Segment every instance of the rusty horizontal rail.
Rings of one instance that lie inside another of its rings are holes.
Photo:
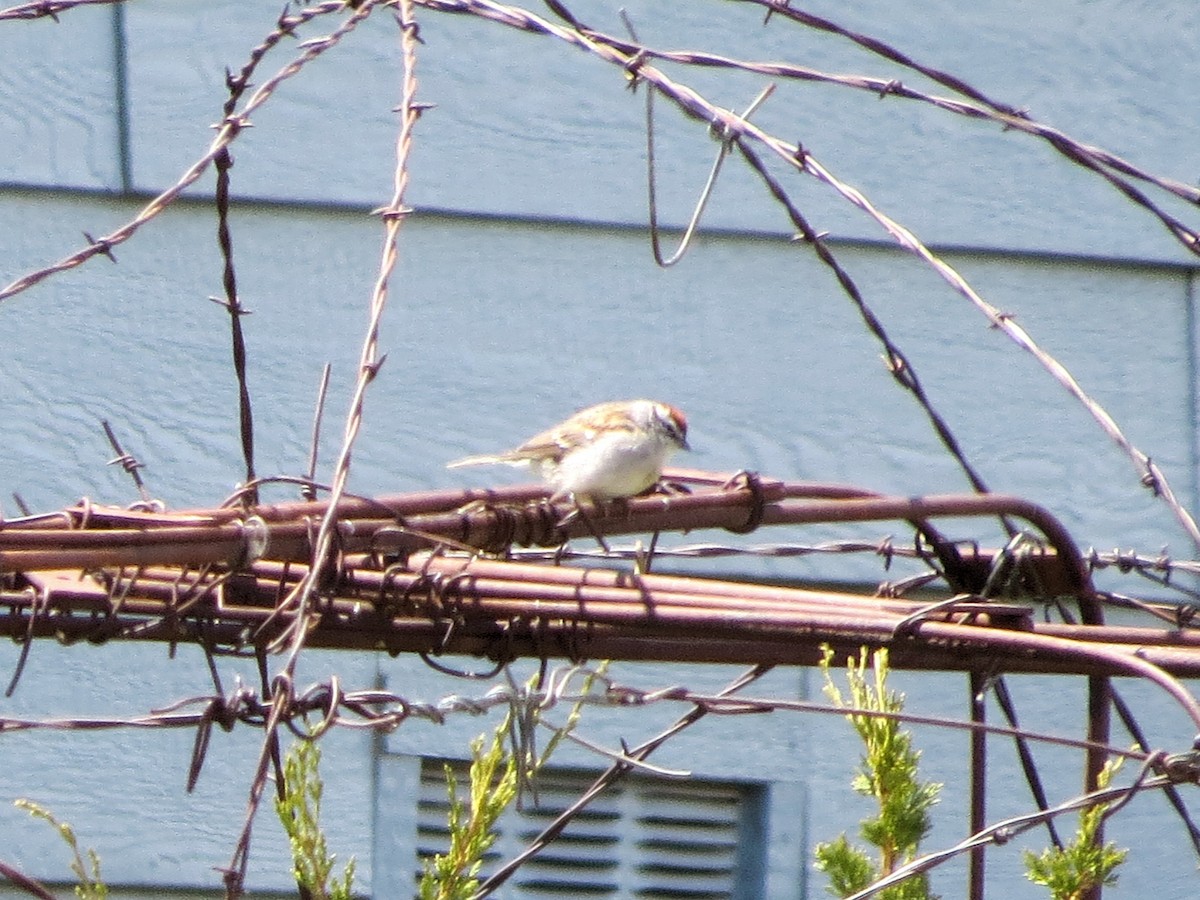
[[[818,662],[823,644],[849,654],[864,645],[890,647],[893,664],[904,668],[1146,677],[1168,691],[1200,727],[1200,709],[1176,678],[1200,676],[1200,633],[1183,628],[1104,626],[1086,563],[1069,533],[1044,509],[1019,498],[1000,495],[889,497],[852,487],[779,481],[677,470],[668,474],[687,490],[609,504],[579,517],[570,503],[551,503],[541,487],[429,492],[377,498],[346,498],[337,505],[337,564],[320,591],[307,641],[311,646],[509,658],[520,656],[804,664]],[[17,639],[202,641],[220,651],[236,652],[269,645],[294,619],[286,598],[308,573],[315,527],[329,506],[316,501],[149,514],[85,504],[50,515],[0,522],[0,633]],[[1020,559],[1046,597],[1075,599],[1084,611],[1083,625],[1037,622],[1030,604],[997,601],[977,594],[1002,553],[969,546],[930,548],[929,558],[959,567],[941,588],[914,600],[839,591],[505,560],[477,552],[520,544],[555,546],[567,538],[717,527],[734,531],[825,523],[906,522],[927,539],[943,541],[934,526],[988,517],[1025,521],[1043,540]]]
[[[525,486],[504,489],[430,492],[379,498],[348,498],[338,504],[337,542],[341,552],[404,554],[444,544],[499,550],[513,545],[554,547],[571,538],[587,538],[595,530],[607,536],[678,530],[723,529],[739,532],[771,525],[908,520],[921,530],[931,518],[1008,516],[1025,520],[1045,536],[1048,546],[1037,574],[1049,594],[1090,595],[1089,572],[1071,536],[1047,511],[1023,499],[1001,495],[955,495],[898,499],[838,485],[793,484],[757,479],[740,488],[727,476],[679,470],[668,474],[688,484],[692,492],[639,498],[606,505],[585,516],[570,516],[575,507],[568,501],[549,503],[545,489]],[[324,502],[304,502],[153,515],[85,505],[29,520],[0,523],[0,572],[118,566],[238,564],[260,557],[304,563],[312,559],[315,525],[329,508]],[[992,564],[992,555],[973,552],[953,561],[966,590],[983,581]]]
[[[855,653],[860,646],[889,646],[893,665],[904,668],[1000,672],[1040,672],[1147,677],[1172,695],[1200,727],[1200,708],[1175,678],[1200,676],[1200,634],[1151,628],[1058,625],[1036,622],[1029,607],[968,598],[913,621],[930,604],[853,594],[572,567],[555,567],[476,558],[428,555],[382,571],[347,567],[327,589],[318,622],[309,633],[309,646],[483,656],[496,659],[524,656],[814,664],[827,643],[840,653]],[[197,578],[173,569],[145,570],[117,585],[64,572],[31,574],[28,590],[0,592],[0,633],[16,638],[202,640],[214,647],[246,648],[273,638],[284,625],[275,612],[280,598],[307,573],[304,565],[261,562],[236,575],[209,573]]]

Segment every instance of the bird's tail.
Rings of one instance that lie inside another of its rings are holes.
[[[518,466],[527,464],[528,460],[501,454],[499,455],[482,455],[470,456],[447,463],[445,468],[450,469],[473,466],[490,465],[505,465]]]

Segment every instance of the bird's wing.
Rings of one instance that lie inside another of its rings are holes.
[[[559,426],[533,436],[515,449],[503,455],[507,457],[532,461],[559,461],[565,453],[577,446],[579,442],[573,438]]]
[[[565,421],[530,438],[520,446],[504,456],[513,456],[540,461],[548,460],[558,462],[563,455],[578,447],[592,443],[602,429],[598,426],[584,423],[602,423],[607,430],[617,426],[632,430],[632,425],[625,416],[614,418],[612,413],[624,410],[626,404],[622,402],[606,402],[581,410]]]
[[[531,437],[515,449],[502,453],[467,457],[448,464],[446,468],[453,468],[476,465],[500,464],[519,465],[529,463],[559,463],[564,455],[577,447],[591,443],[597,437],[597,428],[580,426],[580,419],[592,422],[604,420],[610,413],[623,409],[626,404],[619,402],[606,402],[582,410],[563,422]]]

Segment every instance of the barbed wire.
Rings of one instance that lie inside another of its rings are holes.
[[[988,304],[949,264],[939,258],[908,230],[879,210],[860,192],[839,180],[799,144],[790,144],[764,132],[736,113],[714,106],[695,91],[677,83],[646,62],[652,55],[649,49],[582,27],[561,2],[550,4],[555,13],[566,18],[571,27],[564,28],[520,8],[481,0],[421,0],[420,5],[436,10],[465,12],[513,27],[553,36],[620,66],[635,83],[643,80],[689,115],[711,124],[720,134],[758,141],[794,168],[814,176],[877,222],[901,247],[919,257],[1018,346],[1030,353],[1084,408],[1133,463],[1144,485],[1164,501],[1196,546],[1200,549],[1200,528],[1176,496],[1161,467],[1127,438],[1112,416],[1086,392],[1066,368],[1035,342],[1030,334],[1015,322],[1015,316]],[[259,88],[237,116],[227,116],[210,150],[171,188],[149,203],[135,220],[58,263],[17,280],[0,291],[0,301],[53,274],[78,265],[97,254],[111,254],[112,247],[128,238],[142,224],[159,213],[225,149],[248,120],[248,115],[271,95],[278,83],[332,45],[370,11],[374,3],[362,3],[331,38],[309,42],[302,57]],[[1106,158],[1086,145],[1047,130],[1041,135],[1111,181],[1115,178],[1102,167],[1140,171],[1116,157]],[[769,3],[771,10],[816,27],[861,41],[863,36],[833,26],[828,20],[807,19],[785,4]],[[909,58],[879,42],[866,42],[878,54],[917,67]],[[989,115],[1011,118],[1013,127],[1028,119],[1014,115],[1011,108],[989,101]],[[309,17],[346,8],[344,2],[328,2],[304,11]],[[934,424],[948,450],[954,455],[956,443],[934,415]],[[674,60],[715,63],[702,55],[675,52]],[[777,76],[810,77],[812,72],[773,70]],[[1183,187],[1157,178],[1153,183],[1178,192]],[[918,67],[919,71],[938,81],[938,70]],[[1196,237],[1190,230],[1184,244],[1195,249]],[[912,371],[910,366],[893,366],[893,375]],[[984,98],[981,92],[966,90],[976,102]],[[22,6],[25,10],[48,8],[43,3]],[[962,91],[966,84],[956,79],[949,84]],[[890,354],[888,359],[904,363],[903,357]]]
[[[246,367],[247,357],[242,318],[248,314],[238,293],[230,222],[231,170],[234,161],[227,145],[213,157],[216,180],[214,195],[217,217],[217,237],[223,263],[222,281],[225,293],[224,301],[215,300],[227,310],[229,318],[233,371],[238,390],[238,419],[245,471],[243,483],[248,486],[241,499],[245,505],[257,504],[256,472],[255,468],[253,411]],[[222,109],[223,119],[235,114],[238,102],[249,88],[254,72],[270,50],[286,37],[294,34],[301,21],[291,22],[286,20],[287,10],[286,6],[277,20],[275,29],[250,52],[248,60],[236,74],[226,68],[225,81],[228,95]]]
[[[813,543],[781,542],[746,544],[703,542],[674,545],[657,544],[654,550],[655,558],[663,560],[756,559],[787,559],[817,556],[874,556],[881,560],[886,572],[897,559],[926,563],[928,554],[919,547],[898,540],[891,534],[873,540],[847,539]],[[1136,574],[1163,588],[1183,595],[1190,602],[1200,602],[1200,590],[1174,580],[1176,573],[1200,578],[1200,560],[1174,558],[1165,552],[1146,554],[1132,549],[1104,551],[1088,547],[1084,552],[1085,561],[1091,572],[1113,570],[1120,574]],[[515,547],[506,552],[510,559],[527,561],[627,560],[636,561],[645,556],[646,550],[640,542],[630,545],[612,544],[608,551],[568,545],[552,550]],[[1187,609],[1113,591],[1101,591],[1101,595],[1113,605],[1139,609],[1178,626],[1190,623],[1180,621],[1180,615],[1188,616]],[[922,587],[929,580],[943,577],[941,572],[929,570],[913,574],[903,582],[882,582],[878,588],[880,595],[899,596],[909,589]]]
[[[372,291],[368,324],[359,359],[357,380],[348,410],[340,452],[334,466],[327,513],[320,521],[314,542],[312,577],[296,596],[295,601],[301,610],[298,621],[305,618],[303,611],[330,557],[339,501],[346,491],[353,451],[362,423],[367,391],[387,357],[379,352],[379,336],[389,295],[389,283],[399,257],[399,234],[404,221],[412,211],[403,204],[409,179],[408,162],[412,146],[413,130],[423,110],[416,100],[417,81],[415,74],[418,25],[413,17],[413,3],[408,0],[397,0],[397,21],[401,35],[401,55],[403,63],[402,96],[399,108],[400,124],[397,140],[392,199],[389,204],[374,211],[383,220],[385,233],[379,269]],[[297,629],[292,650],[293,659],[302,645],[302,629]],[[371,0],[363,0],[360,11],[372,5]]]
[[[369,320],[359,359],[358,374],[348,411],[341,448],[334,466],[328,509],[316,528],[311,566],[308,573],[276,608],[277,614],[295,608],[292,624],[272,643],[278,649],[288,646],[287,659],[278,678],[292,678],[311,623],[310,606],[332,558],[340,500],[346,489],[353,449],[362,424],[366,392],[387,357],[379,354],[379,335],[389,293],[389,283],[398,258],[399,232],[410,210],[404,206],[404,197],[409,178],[408,166],[413,129],[423,109],[416,102],[417,25],[411,0],[383,4],[367,0],[360,0],[350,20],[366,18],[376,5],[395,5],[403,70],[399,111],[400,123],[397,137],[392,199],[376,212],[384,223],[384,242],[378,273],[371,296]],[[265,783],[269,758],[278,755],[278,742],[274,726],[284,714],[280,704],[273,705],[241,837],[226,872],[227,893],[237,897],[242,892],[249,859],[249,837]]]
[[[535,685],[522,684],[512,676],[479,694],[450,693],[435,700],[412,699],[378,688],[346,690],[336,676],[297,691],[289,679],[276,679],[266,697],[239,679],[227,694],[190,696],[135,716],[0,717],[0,734],[23,731],[95,731],[120,729],[207,728],[216,725],[229,732],[238,724],[262,729],[282,691],[285,700],[278,724],[303,739],[319,739],[335,727],[391,732],[416,720],[441,727],[460,717],[480,717],[498,709],[514,711],[514,723],[530,721],[545,729],[540,717],[561,707],[584,706],[619,709],[681,704],[701,706],[714,715],[743,715],[788,712],[837,716],[862,715],[905,723],[1009,737],[1020,736],[1037,743],[1077,750],[1099,749],[1118,757],[1146,761],[1153,753],[1115,744],[1103,744],[1037,730],[909,712],[878,711],[785,697],[702,692],[676,684],[660,687],[637,687],[586,664],[568,664],[548,670]],[[581,681],[592,681],[595,686],[585,692],[574,688]],[[602,753],[611,757],[616,751],[601,748]]]
[[[411,592],[429,596],[429,609],[452,612],[460,602],[453,580],[468,570],[508,586],[498,591],[494,616],[529,616],[520,597],[539,584],[574,583],[584,570],[530,565],[533,560],[560,564],[569,559],[632,559],[646,585],[660,585],[670,596],[698,597],[713,594],[714,586],[691,579],[664,580],[648,577],[653,559],[827,553],[872,555],[887,574],[897,557],[918,564],[913,575],[880,584],[871,600],[844,591],[795,593],[786,587],[796,576],[778,578],[776,586],[739,583],[720,590],[747,608],[759,596],[794,613],[806,609],[818,616],[852,607],[861,612],[851,625],[867,638],[903,627],[879,617],[886,612],[908,617],[922,609],[921,604],[888,604],[910,589],[940,580],[960,595],[986,598],[988,614],[1029,617],[1038,605],[1058,604],[1064,596],[1090,597],[1089,573],[1105,564],[1152,579],[1157,587],[1174,588],[1167,556],[1143,558],[1127,552],[1081,554],[1061,526],[1041,509],[1000,495],[891,498],[834,486],[759,480],[759,490],[701,487],[722,478],[688,473],[699,485],[689,493],[629,500],[617,515],[598,515],[596,525],[615,534],[725,527],[738,531],[746,519],[774,527],[903,519],[922,521],[1002,514],[1027,518],[1046,538],[1023,531],[1002,550],[988,550],[969,540],[955,545],[956,577],[936,566],[917,529],[910,544],[891,537],[810,544],[641,546],[621,547],[608,556],[561,545],[569,535],[556,526],[541,535],[539,523],[558,523],[563,512],[545,504],[545,488],[514,487],[506,494],[520,506],[504,506],[506,493],[461,491],[368,498],[347,497],[338,504],[338,576],[322,589],[383,642],[391,639],[393,626],[352,611],[360,595],[406,612]],[[252,517],[233,507],[175,513],[127,511],[85,504],[52,517],[10,521],[0,532],[0,564],[28,573],[21,583],[52,592],[54,620],[47,619],[21,590],[10,591],[9,629],[47,634],[130,636],[183,633],[178,618],[185,615],[263,637],[273,621],[296,623],[295,610],[279,606],[309,574],[314,523],[330,513],[329,503],[301,502],[264,508]],[[1140,609],[1179,628],[1190,629],[1195,604],[1177,606],[1114,592],[1097,598]],[[56,579],[38,571],[106,567],[113,574],[85,581]],[[1151,630],[1131,631],[1124,638],[1111,628],[1078,634],[1107,634],[1110,640],[1163,643]],[[236,573],[241,597],[254,603],[221,604],[222,585]],[[325,645],[358,646],[354,634],[323,627]],[[492,548],[510,560],[498,564],[475,558],[479,547]],[[547,551],[508,550],[514,541],[546,541]],[[635,622],[642,597],[631,593],[622,621]],[[112,610],[106,621],[88,624],[97,603]],[[577,588],[555,588],[557,600],[569,601]],[[770,627],[786,629],[799,623],[775,617]],[[995,597],[1026,603],[1006,609]],[[111,616],[131,614],[121,626]]]
[[[881,321],[867,303],[856,283],[836,259],[825,241],[809,224],[778,181],[772,177],[753,150],[739,140],[736,145],[746,161],[762,180],[774,198],[781,203],[799,233],[798,238],[812,246],[819,259],[831,270],[868,329],[883,346],[885,366],[896,382],[916,399],[934,431],[947,451],[963,471],[973,489],[979,493],[987,493],[989,489],[983,478],[967,458],[947,421],[935,408],[907,355],[892,340]],[[1017,532],[1007,520],[1000,518],[1010,536]]]
[[[1034,119],[1028,110],[995,100],[957,76],[919,62],[903,51],[875,37],[856,32],[828,19],[799,9],[790,2],[778,0],[737,0],[767,8],[767,20],[778,15],[801,25],[845,37],[872,53],[912,70],[967,97],[972,103],[928,95],[893,80],[863,78],[859,76],[834,76],[814,71],[810,78],[870,92],[882,97],[896,97],[921,101],[970,118],[991,120],[1007,130],[1020,131],[1042,139],[1068,159],[1089,169],[1106,167],[1152,185],[1193,204],[1200,204],[1200,187],[1152,173],[1101,147],[1081,142],[1062,131]],[[1143,206],[1164,221],[1173,235],[1192,253],[1200,252],[1195,231],[1173,220],[1143,197],[1132,196],[1122,191],[1126,197]],[[794,77],[805,77],[801,72]]]
[[[968,102],[928,94],[892,79],[858,75],[835,74],[795,64],[743,60],[701,51],[664,50],[643,45],[638,41],[628,43],[582,23],[560,2],[546,3],[553,11],[575,26],[616,47],[643,53],[646,57],[704,67],[739,69],[769,76],[827,83],[871,93],[877,96],[920,101],[968,118],[994,121],[1006,130],[1022,131],[1042,139],[1067,158],[1086,167],[1103,166],[1152,185],[1193,204],[1200,204],[1200,187],[1157,175],[1099,146],[1080,142],[1065,132],[1034,119],[1029,110],[994,99],[962,78],[914,59],[910,54],[877,38],[842,26],[833,20],[798,8],[789,0],[737,0],[766,9],[765,23],[777,16],[812,29],[844,37],[873,54],[911,70],[967,98]],[[36,0],[0,10],[0,21],[49,17],[56,19],[59,13],[83,7],[117,5],[125,0]],[[340,7],[353,7],[359,4],[344,0],[339,4],[305,4],[294,17],[298,23]],[[1183,227],[1181,243],[1193,252],[1198,252],[1196,231]],[[421,0],[420,5],[433,9],[461,6],[448,0]],[[1150,204],[1143,204],[1158,216],[1162,214]]]
[[[673,102],[683,113],[708,125],[719,135],[762,145],[791,168],[815,178],[877,223],[901,248],[925,262],[935,273],[986,318],[988,323],[1037,360],[1050,376],[1081,404],[1097,424],[1134,464],[1143,485],[1167,505],[1196,547],[1200,550],[1200,528],[1175,494],[1161,467],[1131,442],[1104,407],[1087,393],[1067,368],[1042,348],[1016,320],[1014,313],[1002,311],[985,300],[954,268],[938,256],[908,229],[876,207],[862,192],[839,179],[800,144],[789,142],[775,136],[732,111],[716,106],[695,90],[675,80],[650,64],[644,48],[571,24],[561,26],[521,8],[485,0],[423,0],[431,8],[467,12],[499,24],[553,37],[618,67],[632,83],[642,82]],[[1072,143],[1071,150],[1083,161],[1090,161],[1085,145]],[[1190,249],[1196,250],[1196,234],[1183,228],[1187,235],[1180,237]],[[566,14],[568,23],[577,22],[558,1],[550,5],[557,14]],[[1115,178],[1097,163],[1087,166],[1112,182]]]
[[[891,46],[773,0],[750,0],[796,22],[836,33],[968,96],[969,102],[929,96],[891,80],[827,74],[796,66],[739,60],[699,52],[656,50],[582,27],[560,2],[548,5],[572,27],[564,29],[523,10],[492,2],[338,0],[282,14],[270,36],[253,51],[240,81],[230,76],[230,102],[209,150],[172,186],[149,202],[132,221],[69,257],[0,289],[0,301],[97,255],[106,255],[174,201],[213,162],[219,168],[228,148],[282,82],[339,42],[377,6],[397,7],[404,75],[392,199],[379,213],[385,224],[384,244],[354,391],[329,492],[332,496],[311,539],[311,565],[269,614],[289,623],[273,645],[288,652],[281,670],[269,678],[265,654],[258,652],[262,692],[237,685],[232,693],[190,698],[144,716],[125,719],[0,719],[0,732],[39,728],[192,727],[198,729],[188,787],[196,782],[213,725],[226,728],[237,722],[263,728],[265,737],[248,798],[246,820],[225,876],[228,896],[242,893],[252,825],[273,763],[278,768],[280,727],[314,740],[335,726],[393,729],[412,717],[442,723],[449,717],[507,706],[528,722],[562,702],[617,706],[680,702],[692,709],[662,735],[634,750],[611,750],[572,736],[613,761],[608,771],[518,857],[483,883],[477,896],[485,896],[564,828],[574,815],[615,778],[638,767],[669,776],[673,770],[645,763],[646,755],[706,714],[745,714],[787,710],[844,714],[851,711],[822,704],[741,697],[738,692],[769,669],[761,664],[716,696],[676,687],[641,692],[604,681],[603,693],[568,691],[579,666],[550,672],[542,689],[501,684],[480,698],[451,697],[424,705],[381,691],[343,692],[336,679],[297,694],[293,681],[296,662],[324,608],[323,577],[341,563],[338,523],[368,388],[385,359],[377,340],[397,253],[399,228],[409,211],[403,204],[412,129],[423,107],[416,100],[414,7],[462,12],[561,39],[620,67],[633,85],[645,84],[715,130],[724,148],[736,145],[819,254],[823,243],[750,150],[749,141],[764,146],[798,171],[813,176],[875,220],[903,248],[919,257],[1016,344],[1028,352],[1080,403],[1133,462],[1146,486],[1162,498],[1200,548],[1200,532],[1155,463],[1127,439],[1110,415],[1007,314],[986,303],[955,271],[854,188],[840,181],[800,145],[782,141],[748,122],[753,107],[740,115],[723,110],[647,63],[653,59],[692,66],[733,68],[771,77],[821,81],[927,103],[969,118],[987,119],[1043,139],[1068,158],[1099,175],[1129,199],[1156,215],[1187,249],[1198,252],[1196,233],[1164,212],[1120,174],[1145,182],[1194,203],[1200,198],[1195,188],[1151,175],[1125,161],[1033,121],[1026,112],[995,103],[959,79],[916,63]],[[1121,750],[1105,742],[1062,739],[1018,728],[899,714],[904,721],[1049,741],[1095,753],[1122,755],[1146,761],[1132,787],[1086,794],[1060,806],[992,826],[957,846],[918,861],[927,868],[987,841],[995,842],[1069,810],[1104,801],[1117,808],[1137,791],[1197,780],[1195,754]],[[265,82],[237,111],[236,104],[255,65],[283,38],[315,17],[342,11],[350,13],[330,35],[304,42],[301,54]],[[1189,591],[1171,583],[1172,572],[1197,573],[1200,564],[1121,552],[1091,553],[1086,558],[1087,571],[1109,567],[1150,577],[1163,586]],[[731,549],[744,555],[798,556],[813,553],[874,552],[889,562],[898,552],[889,540]],[[0,10],[0,20],[45,17],[110,0],[45,0]],[[199,577],[189,585],[181,574],[170,616],[182,616],[216,587]],[[876,332],[888,350],[885,357],[899,382],[916,384],[911,367],[880,326]],[[236,323],[232,245],[222,231],[228,304]],[[958,445],[927,397],[921,402],[948,450]],[[1138,657],[1116,654],[1114,664],[1150,678],[1152,665]],[[727,555],[720,545],[698,545],[672,552],[694,558]],[[247,480],[238,500],[253,501],[257,480],[247,449]],[[1188,692],[1160,681],[1194,718],[1198,711]],[[123,580],[119,571],[109,595],[126,597],[139,575]],[[903,620],[898,630],[929,626],[927,610]],[[247,547],[265,532],[248,522],[241,526]],[[118,448],[118,461],[137,479],[136,461]],[[879,322],[858,296],[865,322]],[[1100,597],[1115,602],[1141,602],[1111,593]],[[244,415],[243,442],[246,447],[253,430]],[[928,563],[928,555],[913,547],[911,557]],[[31,630],[40,615],[36,603],[28,622]],[[970,477],[973,472],[962,453],[956,454]],[[978,476],[970,479],[979,491],[986,487]],[[1044,647],[1062,639],[1046,634]]]
[[[552,668],[533,684],[521,684],[513,675],[479,695],[449,694],[432,701],[413,700],[382,689],[344,690],[336,677],[297,692],[287,675],[275,676],[266,698],[239,681],[229,694],[188,697],[140,716],[30,718],[0,717],[0,733],[35,730],[105,730],[119,728],[196,728],[197,734],[188,768],[189,791],[198,781],[213,725],[229,732],[238,723],[258,728],[287,727],[297,738],[316,740],[335,727],[367,728],[388,732],[417,720],[441,726],[458,716],[477,717],[497,709],[508,709],[515,727],[538,727],[562,734],[545,720],[546,714],[561,706],[624,708],[672,704],[692,705],[693,710],[664,733],[634,749],[612,749],[576,735],[576,743],[614,764],[573,807],[563,813],[520,855],[485,881],[476,897],[488,896],[527,858],[559,834],[590,799],[622,773],[641,769],[666,777],[687,777],[687,773],[645,763],[648,753],[705,714],[738,715],[790,712],[847,717],[853,715],[1009,737],[1084,751],[1101,750],[1107,755],[1143,761],[1142,773],[1131,786],[1087,793],[1045,810],[1006,819],[945,850],[929,854],[873,886],[873,892],[942,863],[982,842],[1002,843],[1018,833],[1053,817],[1102,802],[1111,803],[1139,790],[1200,782],[1200,756],[1194,748],[1172,754],[1162,751],[1142,751],[1022,728],[908,712],[879,711],[783,697],[747,696],[740,691],[767,671],[760,666],[718,693],[700,692],[678,685],[643,689],[619,682],[611,674],[580,664]],[[534,745],[532,733],[518,737],[522,747]],[[1149,779],[1151,770],[1162,773]]]
[[[351,724],[389,728],[414,715],[414,704],[386,709],[383,704],[394,701],[403,703],[403,698],[380,694],[360,694],[348,698],[347,708],[360,709],[368,708],[369,716],[360,722],[355,722],[353,716],[329,713],[330,709],[341,710],[341,703],[330,700],[341,691],[335,684],[321,690],[309,691],[306,698],[296,699],[288,675],[285,671],[270,682],[269,700],[261,701],[255,695],[234,691],[239,702],[230,702],[227,697],[218,702],[212,697],[193,698],[192,702],[201,708],[189,718],[175,720],[197,726],[197,741],[188,778],[190,786],[196,780],[213,725],[227,727],[232,721],[239,720],[237,713],[229,714],[230,707],[241,709],[241,720],[265,729],[265,734],[273,734],[276,727],[289,727],[317,738],[336,725]],[[783,709],[806,710],[831,713],[846,712],[823,705],[806,706],[786,700],[778,701],[767,698],[751,698],[739,697],[732,701],[712,700],[705,695],[676,686],[652,691],[623,690],[611,683],[605,683],[600,700],[588,700],[587,695],[571,694],[569,687],[572,670],[564,670],[562,676],[551,673],[544,690],[521,691],[516,689],[491,691],[483,698],[471,698],[466,702],[444,700],[433,706],[418,711],[434,721],[447,710],[477,714],[483,709],[515,703],[526,711],[531,703],[539,704],[539,708],[552,709],[555,703],[565,701],[589,703],[600,702],[614,706],[630,706],[668,701],[688,702],[713,714],[738,714],[776,712]],[[431,576],[439,574],[435,563],[442,563],[445,574],[451,575],[469,565],[474,573],[472,577],[476,587],[483,588],[481,577],[487,576],[488,566],[500,565],[467,557],[456,559],[442,555],[439,559],[432,557],[425,563],[414,559],[415,569]],[[1014,549],[1005,556],[992,558],[992,572],[984,587],[988,592],[999,588],[1008,581],[1008,576],[1001,576],[1007,565],[1006,558],[1016,562],[1022,553],[1037,552],[1039,543],[1022,536],[1021,540],[1012,542]],[[578,743],[600,752],[622,770],[638,768],[666,776],[682,774],[675,769],[657,766],[650,767],[640,758],[623,756],[624,751],[607,748],[582,737]],[[671,617],[666,598],[655,593],[658,583],[642,577],[643,587],[637,591],[641,604],[648,604],[655,618],[665,622]],[[173,617],[177,618],[190,611],[190,604],[208,594],[207,589],[197,590],[201,583],[198,579],[181,584],[182,592],[176,593],[172,586]],[[455,576],[438,581],[425,581],[420,590],[430,590],[431,598],[442,604],[451,601],[463,582]],[[109,588],[110,593],[119,593],[121,605],[131,605],[134,579],[151,577],[151,572],[145,571],[128,578],[115,577]],[[915,607],[919,614],[908,613],[896,630],[935,628],[927,619],[936,606],[929,605],[922,613],[919,606]],[[1141,563],[1163,569],[1163,559],[1130,559],[1128,554],[1112,554],[1111,561],[1121,563],[1131,572]],[[987,731],[1025,740],[1026,729],[1015,727],[979,726]],[[1107,756],[1110,742],[1084,741],[1072,744]],[[91,727],[116,726],[121,722],[60,722],[48,725]],[[252,808],[258,804],[266,782],[257,778],[253,783],[250,803]],[[930,636],[936,641],[961,642],[967,636],[961,632],[943,635],[935,631]],[[943,727],[954,727],[941,719],[913,716],[904,720]],[[597,602],[576,588],[567,592],[587,609]],[[296,714],[317,716],[317,726],[300,727],[302,722],[292,720]],[[767,492],[773,496],[785,496],[798,488],[768,488]],[[533,566],[541,573],[561,577],[565,572],[545,566]],[[384,578],[408,596],[410,588],[404,588],[393,573]],[[1028,636],[1014,636],[1026,649],[1039,645]],[[596,588],[602,587],[597,578],[598,572],[588,571],[587,582]],[[235,865],[229,865],[227,871],[230,883],[234,883],[239,870]],[[342,616],[333,606],[328,605],[321,607],[326,616]],[[451,604],[445,611],[455,616],[464,610],[464,606]],[[539,609],[552,612],[552,603],[545,598],[539,601]],[[1188,701],[1171,688],[1171,683],[1156,679],[1180,700]],[[102,510],[90,510],[87,515],[103,523]],[[168,724],[167,718],[154,722],[137,722],[147,727]],[[833,493],[827,488],[823,491],[805,487],[798,490],[804,493]],[[511,576],[528,584],[533,583],[517,571]],[[1140,664],[1139,673],[1153,678],[1151,670]],[[28,722],[12,722],[10,728],[29,727]],[[972,504],[978,506],[990,498],[972,498]],[[624,578],[619,572],[611,572],[615,584]],[[871,545],[865,541],[859,544],[879,551],[882,545]],[[373,588],[365,588],[358,595],[370,596]],[[270,754],[265,756],[263,773],[270,762]],[[470,607],[482,606],[478,600],[470,600]],[[239,843],[239,850],[249,845],[247,841]],[[527,721],[529,716],[522,712],[521,721]],[[532,746],[532,737],[528,737],[525,745]],[[1047,634],[1054,641],[1054,631]],[[42,600],[41,605],[47,605],[49,600]],[[180,710],[177,706],[173,712],[178,715]],[[233,611],[226,607],[226,615]],[[711,476],[708,481],[719,481]]]
[[[348,6],[345,0],[326,0],[295,15],[280,17],[276,31],[288,31],[319,16],[350,9],[350,13],[340,25],[327,35],[305,41],[298,56],[262,83],[253,93],[239,111],[224,118],[217,126],[217,134],[204,154],[187,169],[175,183],[149,201],[135,217],[108,234],[98,238],[92,238],[85,233],[88,243],[84,248],[44,268],[30,272],[0,289],[0,303],[54,275],[79,266],[98,255],[114,258],[113,249],[130,238],[144,225],[156,218],[178,199],[189,186],[198,180],[212,162],[251,124],[249,116],[270,99],[281,84],[298,73],[308,64],[339,43],[363,21],[378,4],[378,0],[367,0],[354,7]],[[57,12],[67,7],[59,6]]]
[[[702,558],[749,557],[782,558],[829,554],[863,554],[879,556],[887,568],[894,558],[921,560],[926,557],[923,552],[888,535],[875,540],[844,539],[810,543],[733,544],[706,542],[656,546],[656,557],[689,559]],[[1170,575],[1177,572],[1200,576],[1200,560],[1177,559],[1165,553],[1147,554],[1131,549],[1105,551],[1089,548],[1084,552],[1085,562],[1094,570],[1117,569],[1122,575],[1134,572],[1160,573],[1167,579],[1163,586],[1174,587],[1169,582]],[[578,547],[569,547],[553,551],[514,547],[508,554],[515,559],[635,559],[646,550],[639,545],[625,545],[613,544],[608,552]]]
[[[125,0],[33,0],[33,1],[0,10],[0,21],[13,20],[29,20],[41,18],[50,18],[57,22],[59,13],[89,6],[113,6]]]

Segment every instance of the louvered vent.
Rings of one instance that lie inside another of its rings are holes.
[[[513,900],[540,898],[643,898],[647,900],[703,900],[747,896],[745,883],[738,887],[739,875],[760,870],[762,849],[759,840],[739,840],[741,825],[760,793],[758,786],[690,779],[686,781],[635,777],[623,780],[593,800],[556,841],[524,865],[495,896]],[[499,824],[500,835],[484,868],[485,875],[526,846],[591,784],[592,776],[576,771],[544,770],[537,780],[537,806],[527,797],[525,811],[509,810]],[[442,760],[422,760],[417,852],[422,858],[444,851],[448,845],[447,817],[449,805]],[[468,782],[466,763],[452,762],[461,797]]]

